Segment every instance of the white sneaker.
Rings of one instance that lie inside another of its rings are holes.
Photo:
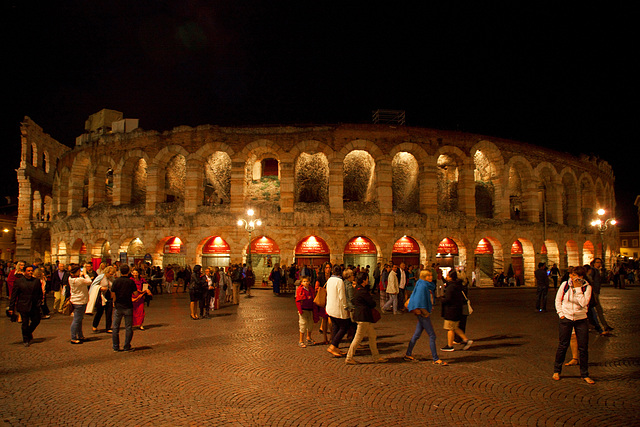
[[[470,339],[466,341],[464,346],[463,349],[464,350],[466,350],[470,348],[473,343],[473,340],[470,340]]]

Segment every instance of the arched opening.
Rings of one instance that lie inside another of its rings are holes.
[[[369,153],[363,150],[354,150],[345,156],[343,163],[343,200],[345,203],[354,202],[369,202],[375,200],[375,161]]]
[[[260,283],[262,287],[269,287],[269,276],[274,265],[280,264],[280,248],[274,240],[264,235],[253,239],[251,243],[251,264],[254,272],[256,283]],[[245,260],[246,258],[246,248],[245,250]]]
[[[146,203],[147,171],[147,163],[145,159],[141,158],[136,161],[131,178],[131,199],[130,203],[136,205]]]
[[[222,205],[230,203],[231,193],[231,158],[227,153],[219,151],[209,156],[205,164],[204,198],[203,203],[206,206]]]
[[[474,251],[476,272],[476,282],[479,287],[488,287],[494,285],[494,251],[493,246],[487,238],[481,238]],[[507,282],[502,271],[503,278],[495,283],[496,286],[502,286]]]
[[[176,265],[185,266],[185,262],[186,256],[184,244],[180,238],[176,236],[172,236],[164,239],[162,263],[163,268],[169,265]]]
[[[474,172],[475,184],[475,195],[476,217],[481,218],[494,218],[494,204],[495,190],[492,178],[495,174],[495,169],[493,165],[481,150],[477,150],[474,154],[474,160],[475,168]]]
[[[510,219],[515,220],[519,220],[524,219],[522,211],[523,211],[524,197],[523,184],[521,176],[515,165],[510,167],[509,172],[508,184],[509,200]]]
[[[567,267],[575,267],[581,265],[580,263],[578,246],[576,242],[572,240],[567,240],[565,247],[565,254],[567,262]]]
[[[420,247],[417,241],[413,237],[407,236],[403,236],[394,243],[392,250],[392,258],[391,260],[394,265],[399,265],[403,263],[407,265],[420,265]]]
[[[202,248],[202,258],[201,263],[203,267],[226,267],[230,265],[230,254],[231,250],[229,245],[221,236],[210,236]]]
[[[113,169],[109,168],[106,172],[105,181],[104,192],[105,200],[110,206],[113,202]]]
[[[178,154],[171,158],[166,167],[165,182],[165,202],[169,203],[174,202],[180,202],[184,200],[185,183],[186,175],[186,160],[184,156],[180,154]]]
[[[457,212],[459,208],[458,199],[459,166],[455,157],[447,154],[443,154],[438,157],[437,164],[437,194],[438,212],[444,213],[447,212]]]
[[[346,266],[359,266],[363,268],[369,266],[370,283],[373,283],[373,268],[377,262],[377,250],[375,244],[368,238],[364,236],[357,236],[350,239],[345,246],[343,254],[343,264]]]
[[[330,249],[326,242],[321,238],[317,236],[311,235],[300,240],[297,244],[295,250],[295,265],[306,265],[310,267],[320,266],[324,263],[330,261]]]
[[[394,157],[392,161],[392,202],[394,211],[416,213],[420,211],[419,206],[419,185],[418,181],[419,169],[419,165],[415,157],[410,152],[398,152]]]
[[[276,203],[280,201],[280,166],[279,162],[276,158],[270,157],[260,158],[257,154],[252,153],[247,162],[245,181],[246,181],[246,198],[257,204],[265,203]],[[262,156],[271,156],[274,154],[268,153],[263,153]]]
[[[295,188],[296,202],[309,204],[310,203],[328,204],[329,200],[329,163],[324,153],[309,154],[302,152],[296,160],[295,169]]]
[[[592,242],[588,241],[584,241],[586,242],[583,245],[583,254],[582,265],[586,265],[591,263],[590,262],[595,258],[595,248]]]

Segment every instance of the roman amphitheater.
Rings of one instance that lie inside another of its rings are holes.
[[[73,149],[55,140],[27,116],[21,126],[21,157],[18,171],[19,193],[16,259],[74,262],[127,261],[145,259],[154,264],[224,265],[245,261],[249,253],[259,281],[275,263],[317,264],[325,260],[364,265],[391,260],[410,264],[439,262],[444,267],[463,266],[480,274],[482,286],[493,286],[492,278],[498,271],[513,272],[520,285],[534,286],[534,266],[541,260],[564,267],[585,263],[602,253],[601,235],[590,225],[600,207],[611,213],[615,212],[614,177],[610,164],[596,158],[574,156],[520,142],[467,133],[401,126],[370,124],[239,127],[204,126],[175,128],[167,132],[146,131],[117,111],[104,110],[88,118],[85,133],[76,139]],[[262,222],[251,234],[238,223],[250,207]],[[603,235],[607,264],[617,248],[615,229]]]

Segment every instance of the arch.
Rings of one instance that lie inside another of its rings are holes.
[[[68,182],[68,212],[71,213],[77,212],[82,207],[88,207],[88,191],[90,160],[89,154],[82,150],[74,159],[70,172]]]
[[[534,182],[535,181],[533,168],[530,163],[526,158],[519,156],[513,156],[505,166],[505,172],[503,178],[507,184],[506,187],[507,191],[506,196],[509,202],[509,218],[513,220],[525,220],[533,222],[538,220],[538,211],[537,200]]]
[[[579,226],[580,222],[580,201],[577,180],[574,171],[570,168],[567,167],[562,170],[560,174],[562,186],[562,212],[563,214],[562,223],[565,225]]]
[[[516,278],[516,286],[524,285],[528,284],[532,286],[535,285],[535,279],[534,274],[536,267],[536,252],[533,244],[531,240],[520,237],[515,239],[511,249],[511,262],[513,273],[518,277],[517,267],[519,259],[513,259],[516,258],[521,258],[522,262],[522,271],[520,275],[522,282]],[[514,245],[518,241],[519,253],[515,250]]]
[[[329,186],[330,168],[329,161],[324,152],[319,152],[312,154],[303,151],[296,159],[294,168],[295,186],[295,202],[329,204]]]
[[[595,257],[595,247],[593,243],[591,241],[587,240],[588,241],[585,241],[583,245],[582,256],[582,265],[586,265],[590,263]]]
[[[548,162],[541,162],[535,169],[536,176],[539,184],[538,189],[540,222],[545,221],[549,223],[561,223],[561,210],[562,204],[561,197],[561,193],[558,189],[558,175],[554,166]]]
[[[566,264],[567,267],[575,267],[580,265],[579,253],[578,244],[573,240],[568,240],[565,244],[565,248]]]
[[[392,204],[394,211],[410,212],[415,213],[420,211],[419,175],[420,169],[418,161],[412,153],[404,151],[399,151],[393,156],[391,165],[392,173]]]
[[[335,152],[335,161],[344,161],[344,158],[350,153],[354,151],[364,151],[368,153],[376,163],[386,157],[380,148],[373,142],[368,140],[362,139],[356,139],[358,140],[353,140],[345,144],[340,150]]]
[[[548,239],[543,242],[543,244],[547,251],[546,255],[548,256],[544,259],[542,261],[546,262],[551,265],[556,264],[560,269],[561,264],[560,253],[557,242],[553,240]]]
[[[438,212],[442,214],[450,212],[457,212],[462,209],[461,203],[462,187],[461,176],[467,157],[458,147],[448,146],[440,148],[436,153],[437,181],[437,200]]]
[[[474,164],[475,195],[476,217],[483,218],[493,218],[496,216],[504,215],[505,211],[504,202],[500,197],[502,193],[502,181],[501,176],[504,169],[504,160],[500,151],[494,143],[485,140],[481,140],[472,147],[470,151]]]
[[[362,150],[352,150],[343,158],[343,202],[370,202],[376,200],[376,173],[375,175],[376,164],[373,158],[368,151]]]

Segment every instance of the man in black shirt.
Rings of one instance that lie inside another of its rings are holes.
[[[546,312],[547,297],[549,285],[549,280],[547,272],[546,264],[541,261],[538,265],[538,269],[534,273],[537,288],[536,299],[537,299],[536,306],[536,310],[540,312]]]
[[[135,351],[131,346],[131,342],[133,335],[133,310],[132,297],[139,295],[135,282],[127,277],[129,273],[129,265],[123,264],[120,268],[121,277],[117,278],[113,283],[111,292],[115,310],[112,327],[112,337],[113,351],[117,352],[122,351]],[[125,320],[125,341],[123,349],[120,349],[119,329],[123,316]]]
[[[33,277],[33,266],[27,266],[24,270],[24,275],[19,276],[14,285],[11,296],[8,314],[20,313],[22,320],[22,334],[25,347],[29,347],[30,343],[33,338],[33,332],[41,321],[40,306],[43,300],[42,286],[40,280]]]

